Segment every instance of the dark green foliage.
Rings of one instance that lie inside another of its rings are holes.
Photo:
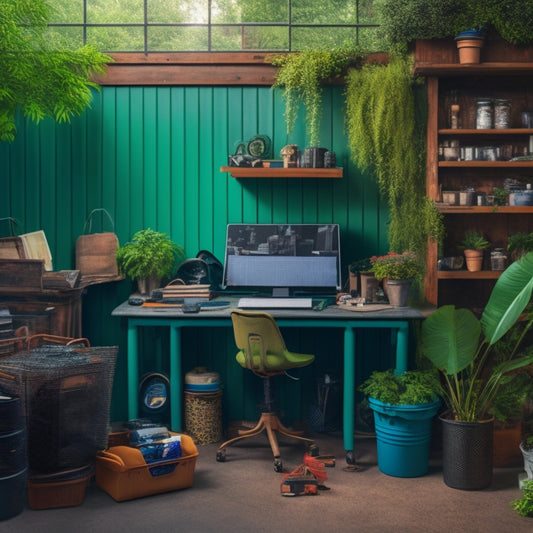
[[[106,64],[112,60],[88,45],[75,51],[56,48],[47,33],[47,24],[51,14],[50,6],[42,0],[1,0],[0,5],[0,140],[12,141],[16,136],[15,114],[20,107],[24,114],[37,123],[45,117],[51,117],[59,122],[68,121],[74,115],[79,115],[90,103],[92,99],[91,89],[99,89],[98,85],[89,79],[93,74],[105,72]]]
[[[522,491],[523,493],[522,498],[514,500],[510,504],[512,508],[516,511],[522,516],[529,517],[533,517],[533,480],[525,480]]]
[[[442,217],[431,200],[427,198],[425,187],[425,162],[426,102],[421,84],[414,79],[412,73],[412,59],[396,56],[387,64],[367,64],[359,69],[350,69],[347,77],[346,98],[346,126],[351,157],[360,168],[369,170],[375,175],[379,188],[389,207],[390,219],[388,237],[390,249],[398,253],[408,250],[414,251],[420,257],[426,256],[428,236],[440,243],[444,233]]]
[[[381,26],[379,32],[390,48],[405,52],[410,44],[417,39],[450,38],[465,30],[492,26],[503,39],[513,44],[527,44],[533,41],[533,3],[529,0],[379,0],[377,4]]]
[[[459,247],[460,249],[467,250],[483,250],[489,247],[491,245],[485,238],[482,234],[474,230],[467,230],[465,233],[464,238]]]
[[[384,403],[395,405],[416,405],[435,401],[441,390],[437,372],[432,369],[421,371],[408,371],[401,375],[395,375],[392,370],[384,371],[374,371],[368,379],[360,385],[359,390],[368,396]]]

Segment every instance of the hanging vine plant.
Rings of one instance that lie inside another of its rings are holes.
[[[350,69],[346,78],[346,124],[351,157],[360,168],[369,170],[375,175],[381,193],[387,201],[390,213],[390,220],[388,236],[390,249],[399,253],[408,250],[415,251],[420,259],[426,256],[428,236],[441,243],[444,232],[442,217],[431,200],[425,195],[425,142],[426,106],[421,85],[412,76],[412,58],[403,56],[394,57],[386,64],[367,64],[358,69]]]
[[[293,132],[301,102],[306,108],[306,134],[310,146],[318,146],[320,140],[319,136],[322,111],[323,84],[326,80],[338,77],[348,65],[360,59],[362,55],[359,50],[345,48],[328,51],[314,50],[306,50],[298,53],[270,56],[268,60],[273,65],[279,67],[273,88],[284,88],[283,97],[285,101],[285,117],[288,136]]]

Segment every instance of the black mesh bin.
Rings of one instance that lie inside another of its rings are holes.
[[[35,472],[48,473],[83,466],[93,462],[97,452],[106,448],[108,440],[111,393],[118,346],[94,347],[75,345],[47,345],[19,352],[7,357],[0,358],[0,390],[15,394],[21,398],[25,415],[28,440],[28,459],[30,469]]]

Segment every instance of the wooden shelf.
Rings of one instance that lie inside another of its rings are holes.
[[[437,271],[437,279],[458,279],[483,280],[498,279],[502,272],[500,271],[484,271],[472,272],[465,270],[458,270],[454,271]]]
[[[454,160],[452,161],[439,161],[437,165],[441,168],[490,168],[533,168],[533,160],[529,161],[494,161],[476,160],[462,161]]]
[[[450,214],[482,214],[486,213],[497,214],[533,214],[533,206],[464,206],[446,205],[437,203],[437,208],[441,213]]]
[[[462,65],[458,63],[451,63],[417,62],[414,71],[417,75],[446,77],[447,76],[475,76],[479,75],[502,76],[532,74],[533,70],[533,63],[529,62],[489,62],[472,65]]]
[[[510,135],[533,135],[533,129],[525,128],[517,128],[495,129],[469,129],[463,128],[453,129],[446,128],[438,130],[438,134],[443,135],[463,136],[464,135],[503,135],[501,136]]]
[[[219,171],[228,173],[234,178],[343,178],[343,167],[333,168],[269,168],[237,167],[221,166]]]

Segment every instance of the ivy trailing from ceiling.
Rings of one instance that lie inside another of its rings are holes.
[[[445,232],[442,217],[431,200],[425,194],[425,141],[427,106],[423,86],[414,79],[412,72],[412,58],[404,56],[391,57],[387,64],[365,64],[359,69],[350,69],[346,78],[346,125],[351,156],[356,165],[373,173],[377,180],[380,192],[388,204],[390,215],[388,236],[390,249],[399,253],[408,250],[415,251],[420,259],[426,257],[428,237],[441,242]]]
[[[362,58],[362,54],[358,49],[350,48],[327,50],[305,50],[298,53],[269,56],[268,60],[273,65],[279,68],[272,88],[283,88],[283,97],[285,101],[285,117],[288,137],[293,131],[298,115],[300,104],[305,105],[306,115],[306,135],[309,141],[309,146],[318,146],[320,141],[319,137],[322,114],[323,83],[327,80],[333,80],[339,77],[346,67]]]

